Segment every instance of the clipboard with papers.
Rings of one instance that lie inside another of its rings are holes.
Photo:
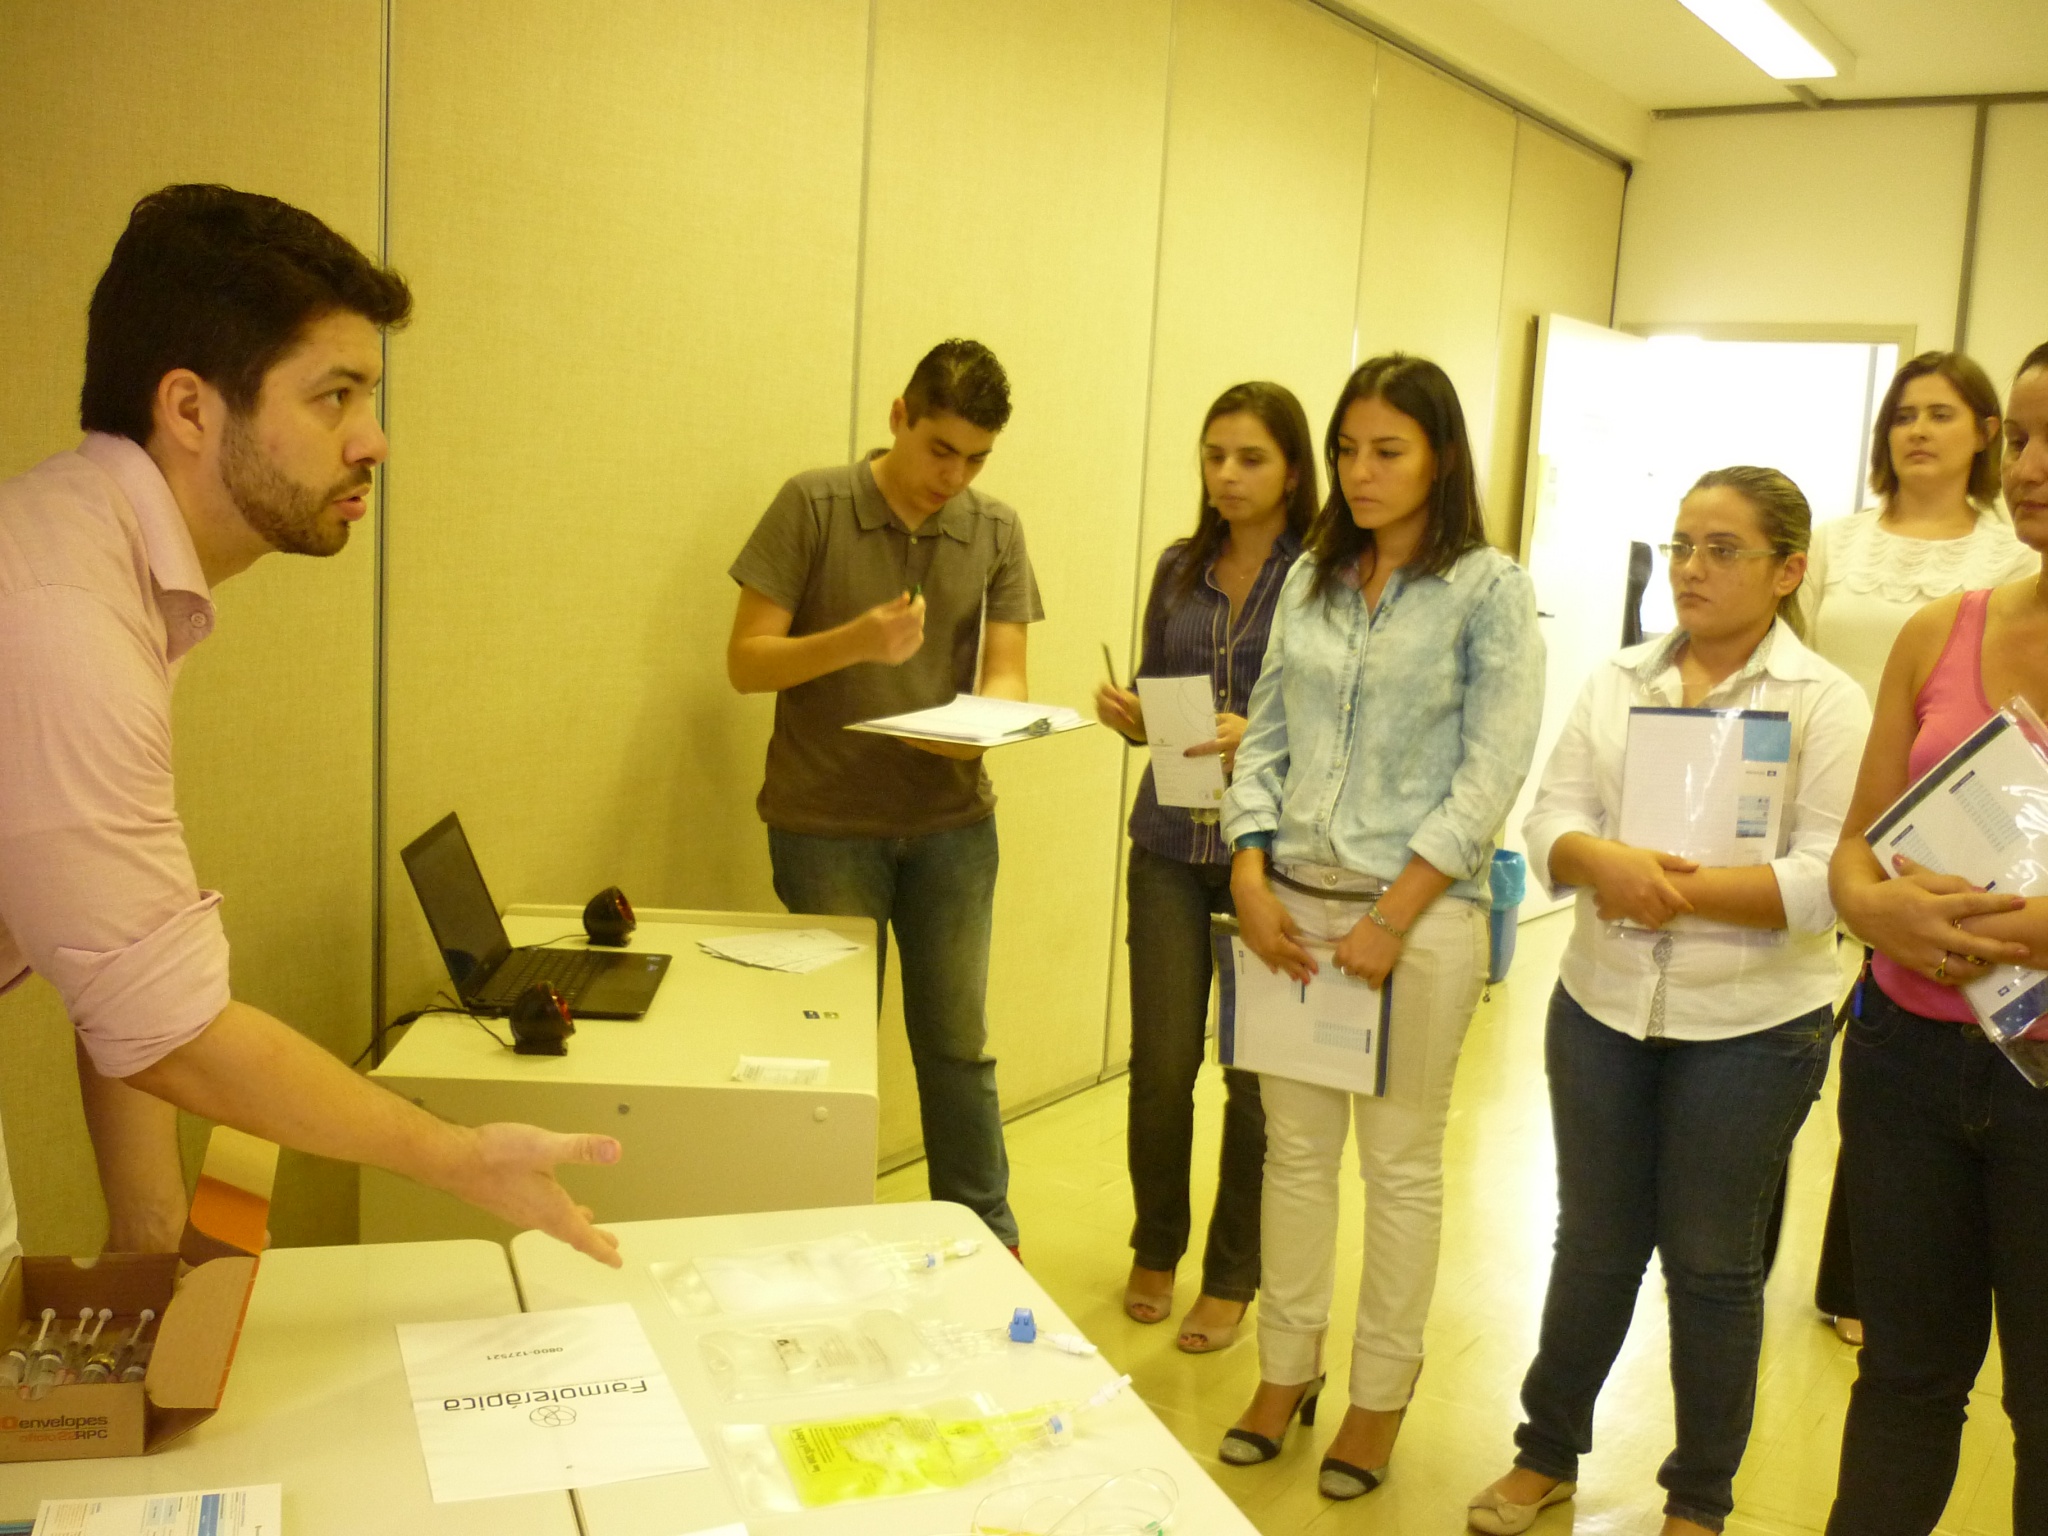
[[[1220,1064],[1377,1097],[1387,1095],[1388,1041],[1392,986],[1376,988],[1336,970],[1328,947],[1306,944],[1319,963],[1318,973],[1305,985],[1282,972],[1272,973],[1232,930],[1212,928],[1218,963],[1216,1039]]]
[[[1935,873],[1957,876],[1982,889],[2029,897],[2048,896],[2048,730],[2023,699],[2014,699],[1919,779],[1864,834],[1887,877],[1894,877],[1893,856],[1900,855]],[[1960,988],[1985,1033],[2035,1086],[2048,1086],[2048,973],[2019,966],[2002,966]]]
[[[1747,867],[1769,863],[1780,852],[1792,754],[1792,726],[1789,712],[1773,710],[1651,707],[1637,706],[1629,711],[1618,840],[1629,845],[1688,858],[1706,867]]]
[[[1083,728],[1094,723],[1068,707],[962,693],[944,705],[877,718],[848,725],[845,729],[912,739],[991,748]]]

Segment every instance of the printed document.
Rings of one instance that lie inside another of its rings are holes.
[[[2001,712],[1915,783],[1871,828],[1866,836],[1887,876],[1897,874],[1891,861],[1897,853],[1933,872],[1958,876],[1984,889],[2030,897],[2048,895],[2048,766],[2012,717]],[[2048,973],[2004,965],[1961,988],[1981,1021],[2002,1042],[2024,1035],[2048,1010]]]
[[[711,956],[754,967],[804,974],[866,951],[868,947],[828,929],[806,929],[798,930],[772,930],[698,940],[700,950]]]
[[[281,1529],[281,1484],[270,1484],[218,1490],[119,1497],[46,1500],[40,1505],[32,1536],[279,1536]]]
[[[1765,864],[1778,857],[1791,757],[1791,721],[1784,711],[1650,708],[1630,709],[1618,840],[1626,844],[1691,859],[1706,867],[1745,867]]]
[[[1392,986],[1378,989],[1336,970],[1330,949],[1305,944],[1318,963],[1318,973],[1304,985],[1283,972],[1273,972],[1237,938],[1230,940],[1231,965],[1219,988],[1218,1052],[1221,1064],[1373,1096],[1385,1096],[1388,1058],[1386,1037]]]
[[[961,693],[946,705],[884,717],[851,725],[848,729],[903,737],[990,747],[1078,729],[1094,723],[1070,708]]]
[[[1206,676],[1166,678],[1140,678],[1135,681],[1141,701],[1157,797],[1162,806],[1213,810],[1221,805],[1226,787],[1220,753],[1188,758],[1185,749],[1217,740],[1216,702],[1210,679]]]
[[[439,1503],[578,1488],[705,1468],[709,1464],[631,1305],[621,1303],[456,1322],[401,1325],[397,1331],[434,1498]]]

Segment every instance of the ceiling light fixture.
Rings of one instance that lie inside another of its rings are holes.
[[[1681,4],[1769,75],[1779,80],[1810,80],[1834,78],[1850,73],[1855,58],[1798,0],[1680,0]]]

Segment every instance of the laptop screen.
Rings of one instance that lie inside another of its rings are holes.
[[[402,858],[458,993],[465,993],[482,974],[486,975],[510,953],[509,940],[456,815],[451,813],[402,850]]]

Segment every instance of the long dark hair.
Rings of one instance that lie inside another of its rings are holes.
[[[1209,426],[1222,417],[1245,412],[1259,420],[1272,437],[1296,483],[1286,499],[1286,528],[1299,540],[1305,540],[1317,514],[1318,494],[1312,440],[1305,412],[1295,395],[1283,386],[1269,381],[1250,381],[1232,386],[1217,398],[1204,417],[1199,445]],[[1228,540],[1228,524],[1209,500],[1204,483],[1195,532],[1177,543],[1170,590],[1177,600],[1189,596]]]
[[[1428,497],[1426,527],[1409,566],[1416,575],[1442,575],[1467,553],[1487,543],[1464,415],[1453,383],[1438,365],[1427,359],[1396,353],[1370,359],[1352,373],[1337,401],[1325,439],[1325,463],[1329,477],[1329,494],[1307,541],[1307,554],[1316,562],[1309,595],[1325,597],[1344,571],[1375,550],[1374,533],[1356,526],[1343,490],[1338,467],[1338,438],[1346,412],[1357,401],[1377,398],[1418,423],[1435,454],[1436,475]]]

